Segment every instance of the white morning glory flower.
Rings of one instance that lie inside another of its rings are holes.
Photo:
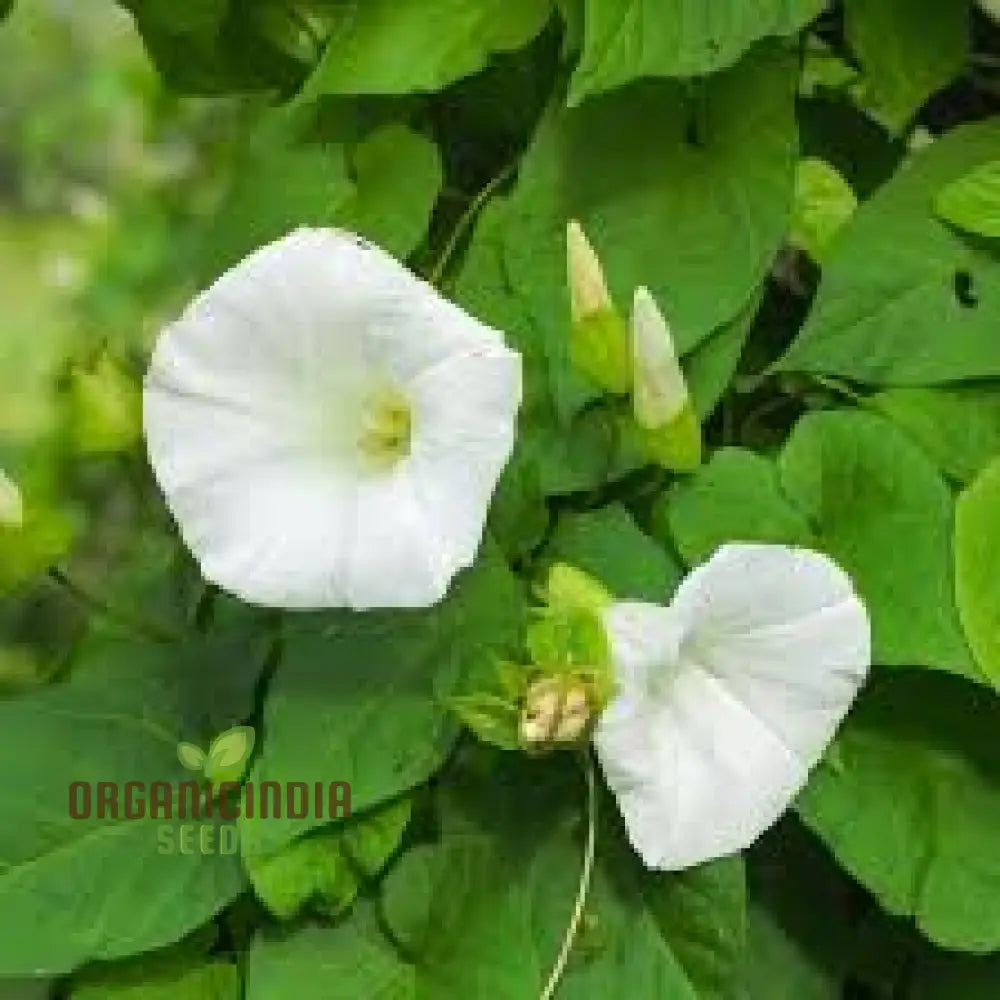
[[[764,545],[727,545],[683,581],[669,607],[627,601],[614,603],[604,612],[619,690],[599,721],[593,738],[602,768],[619,804],[631,842],[648,867],[674,871],[745,849],[784,812],[822,756],[867,675],[871,655],[869,619],[847,576],[825,556],[806,550]]]
[[[521,357],[505,346],[501,335],[464,313],[378,248],[345,231],[303,229],[259,250],[224,275],[160,336],[144,385],[144,423],[152,467],[183,536],[210,581],[254,604],[291,608],[428,606],[442,597],[455,573],[474,562],[492,493],[512,449],[521,391]]]

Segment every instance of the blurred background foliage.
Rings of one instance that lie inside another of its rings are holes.
[[[12,589],[73,549],[75,585],[100,580],[100,593],[106,593],[112,568],[122,563],[122,578],[113,588],[130,607],[150,598],[135,574],[152,581],[164,560],[182,559],[162,522],[159,504],[141,502],[148,483],[130,446],[139,438],[139,382],[144,354],[157,327],[192,292],[187,263],[192,226],[219,199],[249,99],[177,97],[166,90],[145,49],[129,12],[107,0],[35,0],[15,6],[0,34],[0,273],[0,464],[20,485],[25,498],[24,530],[0,530],[0,684],[24,684],[59,666],[59,656],[84,623],[87,593],[70,593],[51,575],[25,589]]]

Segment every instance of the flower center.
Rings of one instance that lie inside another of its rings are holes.
[[[365,401],[358,447],[362,459],[370,467],[381,470],[390,468],[410,453],[412,426],[412,410],[408,399],[395,386],[384,386],[372,392]]]

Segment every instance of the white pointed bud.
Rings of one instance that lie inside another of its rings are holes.
[[[670,328],[650,291],[643,286],[635,291],[631,321],[631,337],[633,372],[633,414],[646,448],[652,458],[666,468],[682,471],[690,470],[700,464],[702,451],[701,428],[691,400]]]
[[[0,468],[0,526],[11,528],[19,528],[23,526],[24,516],[24,510],[21,492],[17,484]]]
[[[686,406],[689,398],[686,384],[670,329],[654,298],[647,288],[641,287],[635,291],[632,311],[633,393],[634,410],[637,422],[643,428],[653,430],[670,423]]]
[[[567,224],[567,263],[572,327],[571,356],[575,367],[594,384],[617,394],[626,394],[631,383],[631,370],[628,347],[628,332],[624,320],[615,309],[597,253],[577,220]]]
[[[596,252],[578,221],[574,220],[567,224],[567,246],[569,282],[571,302],[571,318],[574,323],[613,307],[601,264]]]
[[[586,685],[576,679],[567,677],[546,677],[533,683],[527,693],[520,723],[520,733],[522,741],[527,747],[542,747],[554,744],[566,744],[575,742],[583,737],[591,719],[592,713]]]

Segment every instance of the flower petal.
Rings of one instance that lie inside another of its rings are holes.
[[[620,610],[607,615],[609,633],[620,670],[621,694],[599,723],[594,739],[607,779],[618,799],[633,844],[650,868],[680,869],[744,849],[775,822],[807,780],[866,677],[871,654],[869,618],[845,574],[826,557],[810,551],[763,545],[728,545],[685,579],[669,609],[662,609],[659,641],[646,640],[640,657],[634,629],[623,627]],[[677,657],[670,658],[666,632],[677,634]]]
[[[290,608],[422,606],[441,598],[454,572],[474,558],[494,485],[511,447],[519,394],[520,360],[497,333],[458,309],[384,252],[351,234],[332,230],[300,230],[252,254],[205,291],[159,339],[145,382],[144,421],[151,464],[184,538],[210,580],[253,603]],[[372,464],[362,452],[369,402],[387,391],[396,392],[415,410],[410,453],[388,469]],[[473,488],[437,457],[445,442],[464,436],[487,443],[470,451]]]

